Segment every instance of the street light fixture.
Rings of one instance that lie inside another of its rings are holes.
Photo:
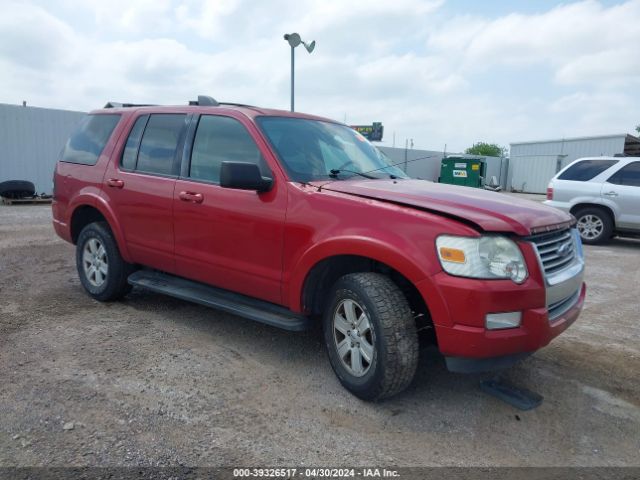
[[[295,76],[294,72],[295,56],[294,49],[302,43],[309,54],[314,50],[315,46],[315,41],[312,41],[309,43],[302,41],[300,35],[297,33],[293,33],[291,34],[285,34],[284,38],[289,44],[291,48],[291,111],[294,112],[294,90]]]

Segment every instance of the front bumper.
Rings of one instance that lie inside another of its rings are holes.
[[[582,284],[576,301],[573,306],[552,321],[549,320],[548,311],[546,307],[524,310],[522,316],[522,322],[519,328],[496,330],[488,330],[483,327],[479,327],[457,324],[451,327],[441,326],[436,326],[436,332],[439,348],[445,356],[483,359],[523,353],[531,353],[549,344],[551,340],[568,328],[578,317],[583,307],[586,293],[586,285]]]
[[[438,331],[438,340],[447,343],[466,344],[467,348],[462,349],[454,348],[464,354],[464,356],[445,356],[447,366],[450,371],[464,373],[473,373],[498,370],[508,368],[512,366],[546,345],[553,339],[569,327],[578,317],[583,307],[586,293],[586,286],[583,282],[576,303],[553,321],[549,321],[546,309],[534,309],[524,312],[521,328],[493,331],[487,330],[455,327]]]
[[[464,357],[445,357],[447,367],[449,371],[457,373],[477,373],[495,371],[506,369],[511,367],[531,355],[533,352],[520,353],[496,357],[486,358],[480,359]]]
[[[578,317],[584,305],[586,286],[583,282],[584,264],[581,257],[559,274],[545,275],[534,244],[524,242],[521,247],[529,268],[529,277],[521,286],[509,281],[485,281],[454,277],[442,272],[433,277],[431,282],[420,282],[417,286],[429,306],[440,351],[446,357],[449,370],[467,372],[492,370],[509,367],[544,346],[570,326]],[[484,327],[487,313],[521,312],[522,318],[520,327],[496,330],[489,330]]]

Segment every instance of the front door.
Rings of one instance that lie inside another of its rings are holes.
[[[243,124],[240,120],[229,116],[213,115],[201,115],[198,121],[189,158],[184,159],[189,165],[183,168],[183,175],[177,180],[174,195],[174,220],[176,267],[178,275],[275,303],[281,303],[282,250],[287,197],[285,184],[281,178],[274,177],[249,129],[256,129],[250,124]],[[251,162],[259,165],[263,175],[275,178],[272,191],[261,193],[251,191],[222,188],[219,184],[220,166],[224,160]]]
[[[603,197],[617,204],[619,213],[616,225],[619,229],[640,230],[640,161],[634,161],[621,168],[615,173],[603,184],[602,193]]]

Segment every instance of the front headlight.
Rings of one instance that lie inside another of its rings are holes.
[[[447,273],[458,276],[483,279],[510,279],[516,283],[522,283],[527,278],[528,274],[525,262],[521,252],[515,242],[504,236],[496,235],[487,235],[475,238],[443,235],[436,238],[436,246],[441,265]]]

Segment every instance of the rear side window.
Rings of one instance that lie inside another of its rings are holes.
[[[223,161],[233,161],[253,163],[257,164],[264,176],[269,176],[269,170],[258,148],[250,134],[240,122],[229,117],[205,115],[200,118],[193,145],[189,177],[195,179],[218,183],[220,179],[220,168]]]
[[[120,114],[101,114],[97,115],[88,115],[84,117],[77,129],[68,140],[62,152],[60,160],[66,162],[87,165],[95,165],[120,118]]]
[[[165,175],[171,175],[176,173],[177,167],[175,164],[176,151],[186,124],[186,115],[182,114],[158,114],[150,116],[143,134],[139,149],[136,168],[136,171]]]
[[[571,166],[558,177],[558,179],[563,180],[584,181],[588,181],[592,179],[609,168],[617,162],[616,160],[583,160]]]
[[[640,187],[640,162],[632,162],[627,165],[619,170],[608,179],[609,183],[620,185]]]

